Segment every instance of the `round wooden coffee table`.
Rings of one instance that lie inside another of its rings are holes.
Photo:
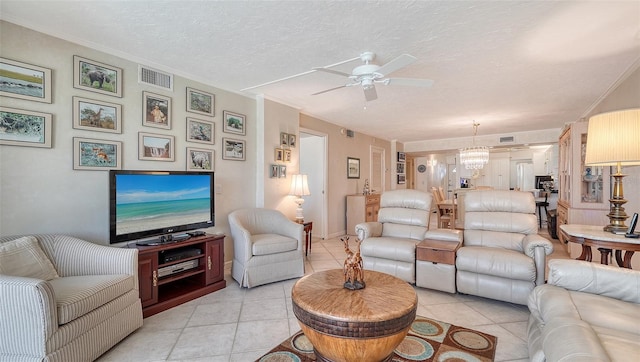
[[[305,276],[296,282],[292,290],[292,298],[293,310],[305,335],[313,345],[316,356],[319,361],[385,361],[392,357],[394,349],[402,342],[416,316],[417,298],[415,291],[409,284],[393,276],[379,272],[364,270],[366,288],[359,290],[349,290],[343,287],[344,275],[341,269],[318,272]]]

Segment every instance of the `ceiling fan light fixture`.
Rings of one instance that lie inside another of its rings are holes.
[[[473,140],[473,146],[471,147],[464,148],[460,150],[460,163],[465,166],[466,169],[471,169],[476,170],[481,169],[488,163],[489,159],[489,148],[486,146],[475,146],[475,138],[479,124],[474,121],[473,125],[474,129]]]

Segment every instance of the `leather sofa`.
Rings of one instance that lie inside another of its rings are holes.
[[[0,238],[0,361],[93,361],[143,324],[142,309],[139,294],[137,249],[119,248],[99,245],[69,236],[47,234],[28,236],[9,236]]]
[[[535,212],[535,200],[532,194],[528,192],[496,190],[466,192],[464,199],[465,216],[464,245],[457,251],[456,266],[456,283],[458,292],[519,304],[526,305],[528,296],[535,286],[545,284],[545,257],[553,252],[553,244],[538,234],[538,224]]]
[[[393,275],[412,284],[416,283],[416,245],[426,238],[459,242],[463,239],[460,231],[439,229],[429,232],[429,225],[432,201],[432,195],[416,190],[406,189],[383,192],[381,196],[377,222],[368,222],[357,224],[355,230],[358,237],[362,242],[360,249],[365,269],[377,271]]]
[[[283,280],[304,276],[304,261],[303,257],[304,231],[303,225],[292,221],[279,211],[265,208],[248,208],[233,211],[228,217],[234,248],[234,255],[232,265],[232,277],[243,287],[252,287]]]
[[[640,272],[628,269],[575,260],[555,259],[549,261],[549,278],[547,284],[536,287],[529,297],[528,306],[531,313],[528,325],[528,347],[530,360],[534,362],[547,361],[628,361],[637,360],[640,355]]]

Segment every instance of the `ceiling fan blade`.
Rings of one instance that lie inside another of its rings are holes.
[[[417,60],[417,58],[411,55],[407,54],[403,54],[382,66],[375,72],[381,74],[384,76],[393,72],[409,65]]]
[[[257,85],[241,89],[240,91],[242,92],[248,90],[257,88],[271,84],[283,81],[297,77],[315,72],[315,70],[312,70],[286,77],[264,83]]]
[[[318,71],[320,71],[335,74],[346,77],[350,77],[352,75],[347,73],[335,70],[322,67],[318,68],[313,68],[313,70]]]
[[[313,95],[317,95],[325,93],[342,88],[347,87],[347,85],[343,85],[341,86],[340,86],[332,88],[315,93],[311,94]]]
[[[366,101],[372,101],[377,99],[377,94],[376,90],[374,86],[369,86],[371,87],[364,88],[364,93]]]
[[[405,86],[426,87],[430,87],[434,84],[433,80],[426,79],[406,78],[389,78],[382,81],[386,85],[396,85]]]

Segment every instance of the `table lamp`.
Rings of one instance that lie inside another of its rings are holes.
[[[310,195],[307,179],[307,175],[301,174],[296,174],[292,176],[291,188],[290,188],[289,195],[293,195],[296,196],[295,202],[298,206],[296,210],[296,214],[295,221],[299,223],[303,223],[304,221],[302,205],[304,202],[303,196]]]
[[[611,206],[609,214],[610,224],[604,227],[604,231],[609,231],[614,233],[626,231],[625,220],[629,217],[622,206],[628,201],[624,199],[622,178],[626,175],[622,174],[622,166],[640,165],[640,108],[598,114],[590,118],[588,127],[585,164],[593,166],[616,166],[617,172],[613,174],[614,182],[612,196],[610,200]]]

